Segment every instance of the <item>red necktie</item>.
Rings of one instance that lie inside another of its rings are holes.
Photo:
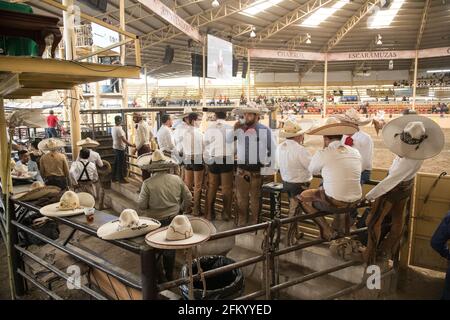
[[[346,137],[345,141],[345,145],[352,146],[353,146],[353,140],[351,136],[347,136],[349,137]]]

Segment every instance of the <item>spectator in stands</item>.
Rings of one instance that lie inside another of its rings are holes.
[[[38,166],[36,162],[30,159],[30,155],[28,151],[26,150],[20,150],[19,152],[18,150],[19,161],[16,162],[16,164],[20,164],[27,165],[29,173],[30,172],[37,172],[37,174],[34,179],[40,182],[44,182],[40,174]]]
[[[47,120],[47,124],[46,135],[47,138],[58,137],[57,129],[59,120],[58,121],[58,117],[54,115],[54,111],[52,110],[50,110],[46,120]]]
[[[126,156],[125,152],[127,146],[131,147],[135,147],[135,145],[129,142],[126,138],[125,132],[122,127],[122,116],[115,116],[115,125],[112,129],[113,149],[115,154],[115,158],[112,175],[112,182],[127,183],[129,182],[125,179],[126,161]]]
[[[431,242],[431,247],[445,259],[446,259],[448,263],[448,267],[446,275],[445,282],[444,290],[442,296],[442,300],[450,300],[450,250],[447,244],[450,239],[450,211],[449,211],[435,231],[432,237]]]

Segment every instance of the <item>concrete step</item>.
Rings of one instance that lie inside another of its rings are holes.
[[[109,208],[119,216],[121,212],[126,209],[133,209],[137,211],[138,211],[138,206],[136,202],[129,199],[125,197],[120,193],[113,190],[113,189],[112,189],[105,190],[105,193],[104,204],[106,208]]]
[[[128,199],[129,200],[134,202],[137,203],[141,187],[142,182],[132,178],[127,178],[130,183],[125,184],[114,182],[111,185],[111,190],[112,190],[118,193],[123,197]]]

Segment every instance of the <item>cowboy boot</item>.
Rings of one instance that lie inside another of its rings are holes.
[[[329,241],[336,237],[337,236],[337,232],[333,230],[330,226],[326,221],[324,217],[319,217],[313,219],[315,223],[319,226],[320,230],[320,234],[321,238],[327,241]]]

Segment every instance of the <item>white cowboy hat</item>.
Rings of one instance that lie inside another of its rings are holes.
[[[26,201],[32,201],[46,196],[50,194],[55,194],[60,192],[61,190],[59,187],[55,186],[47,186],[43,183],[38,181],[34,181],[36,182],[33,182],[28,191],[23,192],[16,194],[11,197],[13,200]]]
[[[59,149],[65,147],[66,144],[65,143],[63,140],[54,138],[49,138],[41,141],[38,145],[38,149],[42,151],[50,151]]]
[[[357,110],[353,108],[349,108],[344,114],[339,114],[333,115],[342,122],[346,122],[354,124],[358,126],[363,126],[368,124],[373,120],[370,118],[363,118]]]
[[[76,215],[83,213],[85,208],[93,208],[95,204],[95,199],[91,194],[83,192],[79,193],[76,193],[72,191],[66,191],[63,195],[58,203],[54,203],[43,207],[40,209],[40,213],[45,216],[54,217],[62,217]]]
[[[254,101],[250,102],[245,106],[240,106],[237,108],[233,110],[233,113],[240,115],[247,113],[253,113],[259,115],[265,112],[267,112],[267,108],[258,107],[258,105]]]
[[[358,126],[347,122],[340,122],[337,118],[331,117],[326,119],[325,123],[321,125],[319,124],[311,127],[307,132],[307,134],[312,135],[332,136],[335,135],[352,135],[358,131]]]
[[[137,166],[143,170],[155,172],[158,171],[164,171],[172,168],[177,165],[173,160],[167,157],[158,149],[151,153],[144,154],[138,157],[136,162]]]
[[[94,148],[99,146],[100,144],[100,143],[88,137],[89,138],[83,139],[77,142],[77,146],[81,146],[87,148]]]
[[[171,224],[167,227],[158,229],[148,234],[145,239],[147,244],[155,248],[164,249],[183,249],[192,247],[208,240],[213,232],[214,228],[209,221],[201,218],[189,218],[183,215],[178,215],[173,218]]]
[[[34,178],[37,174],[37,172],[29,172],[28,170],[28,166],[20,163],[16,164],[15,164],[13,168],[11,173],[11,177],[14,179],[22,180],[26,180]]]
[[[382,133],[383,139],[387,147],[394,153],[402,157],[420,160],[431,158],[440,153],[444,146],[445,142],[444,133],[438,124],[434,121],[424,116],[412,115],[406,115],[392,120],[384,126]]]
[[[107,240],[113,240],[131,238],[143,235],[149,233],[149,232],[158,228],[162,225],[160,222],[154,219],[146,217],[139,217],[136,211],[132,209],[124,209],[120,215],[119,220],[112,221],[102,225],[97,231],[97,235],[101,238]]]
[[[286,120],[282,122],[284,123],[283,127],[280,131],[279,136],[282,138],[291,138],[297,136],[303,135],[305,133],[310,129],[313,124],[312,122],[304,123],[299,123],[299,122],[289,118]]]
[[[195,111],[191,108],[193,107],[185,107],[183,110],[183,112],[181,116],[181,118],[184,118],[190,115],[191,114],[195,114],[200,115],[203,113],[199,111]]]

